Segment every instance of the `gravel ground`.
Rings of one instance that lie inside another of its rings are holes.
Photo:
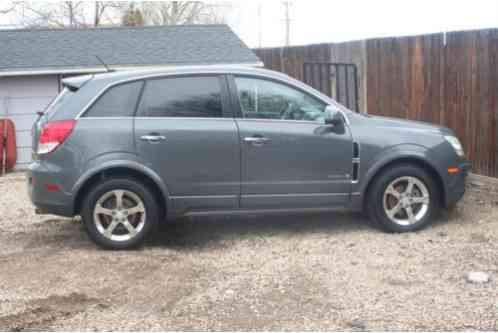
[[[413,234],[386,234],[372,228],[362,216],[350,214],[303,215],[262,217],[198,218],[174,223],[158,233],[140,250],[124,252],[101,251],[88,240],[80,221],[49,216],[36,216],[28,199],[22,173],[0,178],[0,330],[304,330],[498,330],[498,193],[486,187],[487,181],[470,186],[465,198],[453,212],[444,214],[432,227]],[[491,275],[490,283],[476,284],[467,282],[466,274],[471,271],[482,271]]]

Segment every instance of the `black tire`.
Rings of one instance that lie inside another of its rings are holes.
[[[93,186],[85,197],[82,207],[81,214],[86,229],[89,236],[96,244],[105,249],[120,250],[135,248],[142,245],[150,231],[156,227],[158,221],[159,213],[158,204],[155,197],[150,189],[142,183],[133,178],[109,178]],[[108,193],[113,191],[126,191],[135,195],[142,201],[144,208],[144,213],[143,226],[131,239],[125,240],[113,240],[106,237],[99,231],[94,216],[94,211],[98,200]]]
[[[415,165],[409,164],[399,164],[388,168],[375,177],[367,193],[365,206],[368,216],[374,223],[385,231],[398,233],[415,231],[423,228],[430,224],[437,215],[440,208],[439,198],[440,198],[439,190],[432,176],[424,169]],[[412,224],[406,225],[399,224],[391,220],[388,216],[384,208],[384,193],[389,185],[394,181],[401,177],[414,177],[423,183],[429,192],[428,209],[424,216],[418,221]]]

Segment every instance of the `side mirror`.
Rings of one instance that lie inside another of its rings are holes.
[[[344,120],[342,115],[340,111],[335,107],[330,105],[325,108],[324,123],[328,125],[332,125],[336,126],[342,124]]]

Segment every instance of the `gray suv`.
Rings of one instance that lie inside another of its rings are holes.
[[[461,144],[450,129],[423,123],[371,116],[352,112],[307,85],[279,73],[262,69],[208,66],[155,71],[118,72],[63,80],[64,89],[33,126],[34,160],[29,169],[28,180],[30,197],[39,212],[71,217],[81,215],[89,235],[97,244],[105,248],[121,249],[139,246],[158,223],[180,216],[258,212],[324,211],[342,209],[367,212],[371,219],[388,232],[402,232],[418,230],[430,223],[440,208],[452,206],[463,196],[468,165]]]

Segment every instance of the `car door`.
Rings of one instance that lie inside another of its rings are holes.
[[[247,76],[230,76],[230,89],[232,93],[232,105],[235,110],[241,145],[241,208],[291,208],[328,207],[345,204],[350,200],[352,159],[352,143],[351,134],[346,124],[334,126],[324,124],[325,102],[293,85],[261,77]]]
[[[239,207],[240,181],[240,150],[236,124],[227,105],[227,86],[224,77],[216,75],[196,75],[150,79],[146,80],[134,125],[136,146],[139,155],[147,165],[159,173],[167,185],[173,207],[167,207],[178,211],[226,208],[233,209]]]

